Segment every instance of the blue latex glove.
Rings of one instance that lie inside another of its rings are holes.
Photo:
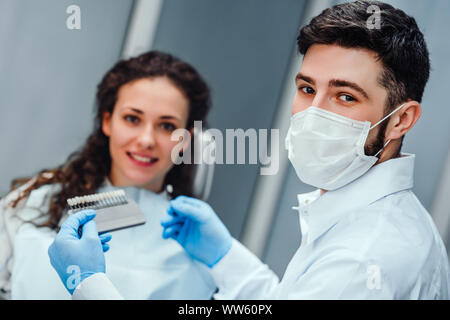
[[[60,230],[51,246],[49,247],[48,252],[52,266],[57,272],[67,290],[72,294],[78,284],[91,275],[100,272],[105,273],[106,268],[104,254],[103,252],[108,250],[110,246],[106,243],[111,239],[111,234],[103,234],[99,236],[95,222],[93,220],[96,214],[94,210],[84,210],[71,215],[61,226]],[[81,226],[81,237],[78,233]]]
[[[161,224],[164,228],[163,235],[164,239],[171,238],[175,239],[186,251],[191,257],[204,263],[209,267],[213,267],[230,249],[232,242],[232,237],[227,229],[213,210],[208,204],[200,200],[184,196],[180,196],[170,202],[170,205],[167,211],[169,215],[162,219]]]

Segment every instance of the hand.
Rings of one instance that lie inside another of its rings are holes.
[[[61,226],[60,230],[51,246],[49,247],[48,252],[52,266],[56,270],[67,290],[72,294],[76,287],[85,279],[91,275],[100,272],[105,273],[106,268],[105,263],[104,254],[109,248],[108,241],[112,239],[110,234],[103,234],[99,236],[95,222],[93,220],[96,214],[94,210],[84,210],[71,215]],[[81,237],[78,231],[81,226]]]
[[[167,211],[168,215],[160,223],[164,227],[163,236],[164,239],[171,238],[175,239],[187,252],[191,257],[204,263],[209,267],[213,267],[229,250],[232,242],[232,238],[226,227],[208,204],[200,200],[184,196],[180,196],[170,202],[170,205]]]

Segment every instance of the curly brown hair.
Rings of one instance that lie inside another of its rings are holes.
[[[119,89],[125,84],[135,80],[145,78],[166,77],[185,94],[189,102],[189,113],[187,125],[187,129],[193,128],[195,121],[204,121],[211,105],[210,91],[206,83],[197,71],[190,65],[169,54],[157,51],[151,51],[137,57],[118,61],[105,75],[97,87],[94,127],[92,134],[88,137],[84,147],[70,155],[64,164],[54,169],[45,169],[39,172],[35,178],[17,179],[12,181],[11,190],[15,190],[19,186],[35,179],[33,183],[20,193],[18,197],[8,204],[14,208],[23,199],[29,196],[33,190],[48,184],[60,184],[61,190],[51,196],[47,222],[38,225],[57,229],[65,208],[67,199],[73,197],[95,193],[98,188],[103,184],[111,169],[111,157],[109,151],[109,138],[102,132],[102,121],[104,113],[112,113],[116,102]],[[183,195],[192,196],[193,165],[183,163],[174,166],[166,175],[163,185],[164,189],[169,183],[173,188],[172,197]]]

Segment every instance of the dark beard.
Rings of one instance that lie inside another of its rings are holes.
[[[372,156],[373,156],[378,152],[383,149],[384,145],[385,136],[385,132],[387,127],[388,121],[386,121],[382,123],[381,122],[378,133],[374,141],[373,141],[364,147],[365,155]]]

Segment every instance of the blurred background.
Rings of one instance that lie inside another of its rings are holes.
[[[313,190],[299,181],[288,161],[283,147],[290,114],[290,104],[295,93],[294,77],[301,65],[301,58],[296,52],[296,38],[299,28],[324,9],[340,2],[329,0],[281,0],[273,1],[251,0],[38,0],[0,0],[0,195],[4,196],[9,191],[12,178],[33,176],[41,169],[54,167],[64,162],[70,153],[82,146],[92,128],[94,99],[97,85],[106,71],[120,58],[133,56],[152,49],[166,51],[192,64],[206,79],[212,89],[213,107],[208,118],[209,126],[225,132],[226,128],[280,129],[280,168],[277,176],[261,176],[259,165],[216,165],[212,188],[208,200],[235,237],[243,242],[278,274],[282,274],[300,242],[298,215],[290,208],[297,203],[296,194]],[[432,70],[422,103],[423,111],[422,117],[415,127],[405,138],[403,152],[416,153],[415,193],[431,214],[448,248],[450,244],[450,112],[446,97],[450,88],[448,77],[450,70],[450,0],[386,0],[414,17],[425,35],[431,57]],[[80,7],[81,29],[68,29],[65,22],[71,14],[65,11],[72,5]]]

